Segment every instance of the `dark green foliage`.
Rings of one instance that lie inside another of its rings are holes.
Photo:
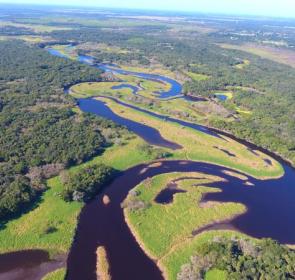
[[[156,148],[148,144],[142,144],[141,146],[140,144],[139,150],[146,154],[155,159],[160,159],[167,158],[171,156],[171,153],[168,152],[160,148]]]
[[[62,196],[65,201],[88,201],[94,197],[102,188],[108,182],[113,178],[115,174],[115,170],[110,167],[106,166],[102,164],[98,164],[90,167],[87,167],[78,172],[73,175],[69,174],[63,174],[62,178],[64,185],[64,190]]]
[[[36,195],[36,191],[30,186],[30,180],[22,175],[17,175],[11,183],[1,185],[0,192],[1,197],[0,202],[0,219],[16,214],[21,211],[23,207],[25,207],[34,199]]]
[[[14,162],[19,164],[15,166],[16,171],[24,171],[26,166],[38,166],[50,163],[54,163],[58,162],[67,165],[71,165],[75,163],[79,163],[96,154],[102,149],[104,143],[104,139],[100,132],[94,129],[102,127],[102,120],[90,116],[78,117],[69,109],[43,109],[37,112],[11,112],[10,116],[3,116],[8,123],[4,121],[0,123],[0,138],[3,144],[1,148],[3,161],[8,161],[14,158]],[[11,139],[15,140],[15,145],[11,148]]]
[[[224,104],[230,109],[238,106],[250,110],[252,115],[240,115],[238,119],[232,123],[225,120],[211,120],[210,125],[222,129],[229,131],[236,136],[253,142],[258,145],[276,152],[289,159],[295,164],[295,155],[294,151],[295,143],[295,132],[294,123],[295,101],[294,97],[295,87],[295,79],[294,81],[295,70],[287,66],[283,65],[240,52],[227,50],[228,54],[232,57],[242,57],[251,61],[251,64],[247,66],[242,70],[217,62],[215,68],[209,65],[209,67],[194,67],[190,70],[200,73],[204,73],[210,76],[209,80],[201,81],[193,81],[185,84],[185,92],[196,95],[211,96],[213,91],[227,90],[229,86],[234,92],[234,98]],[[246,89],[235,89],[236,86],[244,87]]]
[[[209,118],[210,125],[230,132],[241,138],[247,139],[259,145],[279,153],[295,162],[295,124],[294,120],[295,104],[295,70],[289,67],[238,51],[222,49],[214,43],[219,42],[232,42],[233,37],[238,40],[234,43],[259,40],[282,40],[295,43],[294,31],[288,30],[288,36],[279,30],[273,33],[273,22],[246,20],[236,22],[215,20],[214,18],[204,19],[205,26],[218,29],[209,35],[182,28],[195,23],[186,21],[171,25],[164,22],[151,25],[143,23],[136,26],[122,24],[123,28],[115,25],[104,28],[92,25],[91,20],[88,25],[83,19],[106,19],[103,15],[78,14],[77,21],[63,22],[55,22],[56,12],[45,11],[48,24],[55,26],[69,26],[75,29],[55,31],[46,34],[58,42],[65,43],[72,41],[79,43],[104,43],[126,49],[131,52],[121,54],[93,51],[99,61],[109,61],[117,63],[128,64],[136,62],[140,65],[159,62],[177,73],[188,71],[208,75],[209,79],[202,81],[189,81],[185,84],[184,91],[193,95],[209,96],[213,90],[220,90],[238,86],[248,87],[250,90],[234,89],[234,99],[221,103],[230,110],[238,106],[251,110],[253,114],[249,116],[240,115],[235,121]],[[45,50],[19,42],[0,42],[0,192],[8,190],[17,176],[23,176],[33,167],[57,163],[66,166],[81,162],[99,153],[108,142],[120,142],[120,130],[110,122],[85,115],[79,115],[72,112],[71,108],[75,105],[75,101],[63,93],[63,87],[81,81],[101,81],[100,71],[73,61],[58,58],[48,54]],[[38,35],[30,29],[14,27],[1,28],[1,35]],[[31,15],[9,10],[6,20],[31,23]],[[166,152],[146,146],[143,151],[157,158],[170,156]],[[233,67],[247,58],[251,63],[241,70]],[[236,35],[245,31],[256,34],[254,37]],[[39,11],[33,22],[37,24],[44,12]],[[276,20],[275,25],[285,26],[290,24]],[[42,183],[37,180],[33,187],[41,188]],[[175,27],[179,28],[178,32],[173,31]]]
[[[216,268],[219,270],[226,271],[229,279],[243,280],[266,279],[278,279],[282,280],[287,279],[295,279],[295,252],[285,246],[281,245],[274,241],[269,239],[265,239],[256,244],[249,240],[231,240],[223,239],[211,243],[207,243],[201,247],[197,254],[191,258],[191,262],[183,266],[180,273],[178,275],[178,280],[193,279],[204,279],[206,272],[211,269]]]
[[[92,42],[99,43],[103,42],[111,45],[118,46],[131,51],[131,54],[109,54],[103,53],[102,57],[98,51],[96,54],[100,60],[108,61],[129,63],[134,59],[143,64],[148,64],[149,59],[156,57],[159,62],[172,69],[177,69],[181,66],[187,65],[192,63],[209,64],[213,67],[216,62],[220,64],[233,65],[237,63],[237,59],[224,55],[225,51],[221,51],[218,47],[212,44],[208,49],[208,42],[205,37],[196,36],[194,42],[188,41],[184,42],[165,34],[160,33],[155,35],[150,26],[140,26],[142,27],[133,28],[129,30],[123,29],[112,30],[112,32],[97,28],[80,28],[79,30],[63,31],[55,31],[51,33],[51,36],[60,41],[67,41],[71,40],[78,43],[87,42]],[[154,30],[160,32],[166,31],[167,27]],[[149,32],[145,32],[148,28]],[[160,34],[162,36],[156,36]]]
[[[0,42],[0,175],[0,218],[7,217],[13,213],[24,209],[40,190],[44,189],[44,183],[41,179],[56,174],[55,169],[60,170],[55,166],[70,166],[84,161],[100,153],[104,147],[117,139],[105,139],[102,132],[109,131],[118,138],[122,133],[122,129],[107,120],[86,114],[77,114],[72,111],[75,101],[64,94],[63,87],[72,83],[82,81],[100,80],[100,71],[91,68],[78,63],[54,57],[38,47],[32,47],[18,41]],[[42,166],[46,166],[40,176],[34,171],[31,175],[27,174],[33,167],[39,167],[41,171]]]
[[[211,126],[229,131],[238,137],[245,138],[254,143],[278,153],[295,163],[295,134],[294,119],[295,105],[294,94],[295,90],[294,69],[256,56],[239,51],[223,49],[214,44],[219,40],[215,33],[208,35],[193,32],[181,33],[180,40],[177,33],[172,37],[167,28],[144,33],[141,31],[146,27],[127,29],[115,29],[111,32],[97,28],[86,27],[75,31],[56,31],[51,34],[55,39],[63,41],[72,40],[79,42],[101,42],[131,50],[131,55],[127,55],[99,53],[94,53],[100,61],[108,61],[129,64],[132,60],[136,60],[142,66],[142,58],[152,61],[156,60],[172,70],[187,71],[208,75],[209,79],[201,81],[187,81],[184,86],[184,92],[194,95],[211,96],[212,91],[226,90],[230,86],[234,92],[234,98],[230,101],[225,102],[225,106],[229,109],[233,109],[237,106],[250,110],[253,115],[239,115],[235,121],[229,122],[225,119],[210,119]],[[226,34],[228,27],[232,36],[242,30],[249,30],[257,33],[256,39],[261,35],[260,30],[269,29],[258,22],[246,22],[240,26],[233,26],[232,23],[222,22],[222,27],[218,21],[218,28],[225,28],[226,32],[222,30],[217,34]],[[241,70],[234,67],[245,59],[251,62]],[[237,86],[249,88],[247,90],[236,89]]]

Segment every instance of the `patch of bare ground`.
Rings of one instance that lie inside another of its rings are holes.
[[[195,109],[202,115],[215,114],[213,115],[219,116],[224,118],[228,118],[232,116],[232,112],[231,112],[225,108],[221,105],[214,101],[210,101],[212,100],[205,102],[197,102],[192,104],[192,107]]]
[[[221,172],[227,175],[235,177],[245,181],[248,180],[248,177],[244,175],[233,171],[225,170]]]
[[[111,201],[109,197],[110,196],[104,195],[102,200],[104,205],[106,205],[110,204]]]
[[[254,186],[254,184],[248,181],[244,183],[244,185],[249,186]]]
[[[199,203],[199,207],[202,208],[212,208],[216,206],[218,206],[222,204],[221,202],[211,201],[202,201]]]
[[[287,246],[292,249],[295,250],[295,244],[288,244]]]
[[[107,255],[106,249],[102,246],[101,246],[97,248],[96,253],[97,258],[96,269],[97,280],[111,280],[110,269],[108,260]]]
[[[150,164],[148,167],[148,168],[159,167],[164,163],[161,162],[157,162]]]
[[[160,167],[162,164],[162,162],[154,162],[156,163],[152,163],[148,166],[146,167],[148,168],[143,168],[140,172],[140,174],[144,174],[149,168],[158,167]]]
[[[263,58],[269,59],[279,63],[285,64],[295,68],[295,51],[284,48],[267,46],[258,44],[248,43],[246,44],[240,45],[226,44],[222,44],[218,45],[223,48],[239,50],[251,53],[259,56]]]

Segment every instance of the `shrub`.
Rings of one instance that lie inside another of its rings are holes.
[[[213,267],[219,270],[226,271],[229,279],[295,279],[295,252],[287,247],[279,244],[271,239],[265,239],[256,244],[249,240],[228,240],[224,239],[219,241],[204,244],[199,250],[191,259],[190,263],[183,265],[177,277],[178,280],[191,279],[204,279],[206,272]]]
[[[7,185],[1,195],[0,204],[0,219],[18,213],[34,199],[36,195],[36,191],[31,188],[29,179],[23,176],[19,175],[15,179],[14,181]]]
[[[88,201],[94,197],[102,188],[102,187],[112,179],[116,173],[115,170],[110,167],[106,166],[102,164],[97,164],[90,167],[87,167],[77,173],[72,175],[68,173],[67,175],[63,174],[61,177],[63,183],[65,187],[63,193],[62,191],[62,196],[65,201]]]
[[[45,235],[53,233],[57,231],[57,227],[51,224],[46,224],[46,225],[42,231],[42,234]]]
[[[131,211],[135,211],[145,209],[149,207],[150,205],[141,200],[137,197],[129,194],[129,195],[121,205],[122,208],[126,208]]]
[[[143,144],[138,147],[143,153],[145,153],[154,159],[158,159],[167,158],[171,156],[171,153],[170,153],[165,150],[161,148],[157,148],[147,144]]]

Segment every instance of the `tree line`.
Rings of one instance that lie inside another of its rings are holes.
[[[81,81],[101,81],[100,71],[76,62],[54,57],[42,49],[28,45],[19,41],[1,41],[0,46],[0,182],[0,219],[5,219],[24,210],[25,207],[31,205],[41,191],[45,188],[44,179],[56,174],[65,168],[83,162],[100,153],[109,145],[128,132],[126,130],[105,119],[88,114],[78,113],[74,110],[75,102],[71,97],[64,94],[63,87]]]
[[[225,272],[226,278],[235,280],[244,279],[252,280],[257,279],[279,279],[284,280],[291,279],[295,279],[295,252],[287,247],[269,239],[264,239],[261,241],[254,243],[254,241],[242,239],[231,240],[223,238],[221,239],[216,238],[214,241],[206,243],[201,246],[196,254],[192,256],[190,262],[182,266],[181,270],[177,276],[177,280],[200,279],[206,279],[206,273],[210,270],[216,269]]]
[[[209,117],[209,124],[217,128],[226,130],[238,137],[246,139],[281,155],[295,163],[295,129],[294,124],[295,100],[294,96],[295,88],[295,70],[290,67],[240,51],[223,49],[216,44],[216,36],[189,32],[174,35],[169,32],[169,27],[148,32],[148,27],[144,27],[147,32],[142,32],[143,27],[127,28],[122,30],[113,28],[112,32],[97,28],[85,27],[76,30],[56,31],[51,34],[57,40],[73,40],[79,43],[89,42],[104,43],[130,50],[131,54],[127,55],[101,52],[95,53],[101,62],[105,58],[116,63],[128,63],[135,60],[140,65],[149,64],[140,60],[144,59],[151,62],[156,60],[173,71],[182,70],[207,75],[208,79],[200,81],[193,80],[187,81],[184,85],[184,93],[199,96],[210,97],[214,91],[230,90],[234,92],[234,98],[220,104],[232,111],[238,106],[251,112],[251,114],[239,114],[235,120],[230,122],[226,119]],[[242,64],[246,59],[251,63],[239,69],[235,66]],[[256,28],[256,23],[248,28]],[[247,23],[242,27],[247,29]]]

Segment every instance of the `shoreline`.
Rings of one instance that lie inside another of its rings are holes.
[[[205,160],[199,159],[193,160],[195,159],[189,159],[189,161],[196,161],[208,163],[212,163],[217,165],[232,169],[244,174],[246,174],[257,179],[265,180],[272,179],[278,179],[284,176],[284,170],[282,162],[290,166],[285,160],[278,160],[277,156],[271,152],[259,147],[254,144],[249,143],[245,140],[241,140],[229,134],[224,133],[220,131],[212,132],[218,133],[223,136],[227,137],[245,147],[257,150],[261,152],[274,159],[279,165],[281,170],[279,175],[255,176],[247,171],[242,170],[237,167],[223,164]],[[102,98],[123,106],[125,102],[122,103],[121,101],[115,98],[106,96],[99,96],[95,97],[90,97],[86,99],[92,99],[96,100],[98,97],[98,102]],[[148,112],[153,113],[153,112],[146,109],[147,113],[139,111],[137,113],[145,115],[149,118]],[[116,115],[126,118],[125,116],[122,116],[107,105]],[[151,118],[160,121],[161,119],[156,116],[151,116]],[[172,121],[169,122],[174,125],[181,125]],[[206,128],[210,131],[212,129],[202,125],[202,127]],[[194,131],[198,130],[188,127]],[[126,103],[128,108],[129,103]],[[187,124],[191,124],[196,125],[193,123],[189,123]],[[162,132],[155,128],[160,133]],[[175,160],[179,160],[176,157]],[[129,120],[133,120],[128,118],[127,118]],[[253,170],[258,170],[254,168]],[[176,121],[179,119],[175,119]],[[137,109],[131,109],[136,110]]]
[[[278,161],[282,161],[289,166],[295,169],[295,163],[294,163],[289,159],[280,154],[275,151],[271,151],[263,147],[259,146],[251,141],[244,139],[238,137],[232,134],[230,131],[218,129],[218,128],[207,125],[205,125],[201,124],[214,132],[222,134],[225,136],[230,138],[243,144],[252,146],[277,160]],[[73,85],[84,83],[83,82],[79,82],[77,83],[73,83],[64,87],[64,92],[67,93]],[[74,46],[78,43],[74,42],[71,42],[68,44]],[[47,45],[43,45],[39,47],[45,49],[46,49]],[[98,65],[91,65],[87,63],[85,63],[91,67],[96,67]],[[184,97],[186,96],[194,98],[194,96],[189,94],[190,95],[183,95]],[[196,124],[191,122],[189,122],[191,121],[183,120],[189,123]],[[90,82],[102,82],[100,81],[87,81]],[[162,77],[167,78],[169,77],[164,76]],[[53,44],[48,44],[49,46]],[[131,71],[126,71],[129,72],[133,72]],[[64,45],[66,44],[61,44]]]
[[[246,140],[240,139],[229,133],[225,131],[220,130],[207,126],[203,126],[205,127],[212,131],[216,132],[221,135],[223,135],[233,140],[238,142],[243,145],[247,147],[254,147],[255,150],[258,150],[273,158],[279,162],[282,166],[282,162],[287,164],[291,166],[293,169],[293,167],[289,161],[283,158],[282,158],[275,153],[269,151],[262,147],[257,146],[254,144]],[[143,244],[140,244],[143,242],[140,242],[139,237],[134,234],[134,229],[132,230],[130,226],[130,224],[126,219],[125,215],[124,216],[124,221],[127,225],[132,235],[135,239],[137,243],[142,249],[147,256],[150,257],[151,260],[155,261],[157,260],[157,264],[163,276],[164,275],[166,274],[164,269],[158,265],[158,261],[159,260],[155,259],[153,255],[145,249]],[[215,165],[221,166],[225,166],[223,167],[236,170],[240,173],[249,174],[246,172],[241,172],[241,170],[226,166],[218,164]],[[284,176],[284,169],[282,173],[280,176],[265,177],[268,179],[270,178],[273,179],[280,178]],[[122,214],[126,214],[124,210]],[[255,176],[248,174],[252,177],[254,177]],[[209,161],[205,161],[203,162],[207,162]]]
[[[224,130],[219,129],[208,125],[196,123],[194,123],[190,121],[178,118],[175,119],[175,120],[187,122],[187,123],[195,125],[200,125],[216,133],[229,138],[243,145],[259,151],[271,157],[277,161],[278,163],[282,162],[290,167],[295,170],[295,166],[290,159],[286,158],[282,155],[263,147],[259,146],[253,142],[249,141],[250,140],[240,138],[232,134],[230,131]],[[104,98],[112,100],[117,103],[121,101],[114,97],[98,95],[99,96],[92,96],[84,98],[76,98],[74,97],[77,102],[77,105],[79,105],[78,102],[79,99],[92,99],[96,100],[96,98]],[[272,178],[276,179],[281,177],[285,174],[281,174],[283,175],[268,177],[259,177],[262,178],[270,179]],[[131,104],[124,101],[123,101],[125,104],[133,106],[138,106],[136,105],[131,103]],[[148,110],[145,108],[139,107],[139,109],[143,109],[153,113],[153,111]],[[156,114],[162,114],[160,113],[156,112],[158,113]],[[76,84],[80,84],[82,83],[78,83]]]
[[[167,253],[159,258],[157,258],[151,253],[149,249],[147,249],[144,243],[141,239],[133,224],[132,224],[128,215],[128,209],[126,208],[122,209],[124,217],[124,220],[138,245],[151,260],[157,265],[163,276],[164,280],[170,279],[168,278],[169,273],[167,269],[161,262],[161,260],[168,256],[171,251],[176,247],[180,246],[182,243],[190,241],[199,236],[208,232],[213,231],[230,231],[234,233],[243,233],[230,224],[233,219],[244,214],[249,210],[245,206],[245,210],[241,213],[232,215],[232,217],[222,220],[213,222],[201,227],[195,231],[198,233],[192,232],[192,236],[186,238],[181,242],[173,245]],[[225,225],[225,228],[219,228],[217,227]],[[201,203],[203,198],[202,197],[198,204],[199,205]],[[249,236],[250,239],[254,237]],[[217,228],[213,228],[216,226]]]

